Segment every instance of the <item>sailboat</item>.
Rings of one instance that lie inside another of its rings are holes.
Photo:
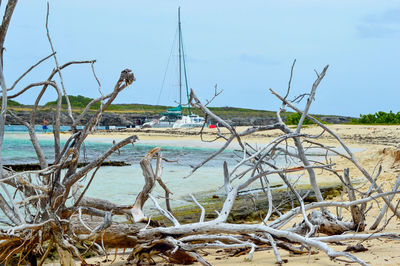
[[[143,124],[143,127],[165,127],[182,128],[201,127],[205,123],[205,119],[191,112],[191,106],[188,101],[187,107],[189,115],[183,115],[182,98],[182,93],[183,85],[185,86],[186,92],[187,102],[189,99],[189,90],[186,69],[185,55],[183,47],[182,34],[181,22],[180,15],[180,6],[178,9],[178,54],[179,76],[179,104],[177,107],[168,109],[166,113],[161,113],[161,119],[155,119],[149,122]],[[185,82],[183,83],[183,77]]]

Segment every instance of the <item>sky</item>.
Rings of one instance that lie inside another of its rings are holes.
[[[215,84],[224,91],[212,102],[211,106],[229,106],[276,111],[282,103],[269,92],[269,87],[284,95],[287,89],[292,61],[297,59],[289,99],[293,99],[298,95],[309,92],[318,73],[329,63],[329,70],[318,88],[315,100],[309,112],[316,114],[329,114],[355,116],[380,111],[400,111],[400,1],[345,0],[272,1],[266,0],[230,1],[150,0],[145,1],[127,0],[58,0],[50,2],[49,29],[60,65],[69,61],[97,59],[95,67],[103,93],[110,93],[122,69],[131,68],[137,78],[136,82],[117,96],[115,103],[135,103],[173,105],[178,98],[177,62],[177,48],[173,47],[177,26],[177,8],[181,7],[182,32],[189,80],[189,85],[203,101],[213,98]],[[30,66],[51,53],[45,27],[46,11],[46,0],[19,1],[13,16],[5,42],[4,67],[6,81],[9,86]],[[81,95],[94,98],[99,96],[98,86],[92,74],[90,65],[71,66],[63,72],[65,87],[70,95]],[[48,60],[37,68],[14,89],[18,91],[31,82],[45,81],[54,67],[54,60]],[[32,104],[39,91],[35,89],[15,99],[23,104]],[[55,99],[55,92],[47,91],[40,104]],[[305,107],[303,101],[298,107]]]

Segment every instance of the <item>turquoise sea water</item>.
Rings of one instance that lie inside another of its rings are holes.
[[[196,194],[201,193],[223,193],[223,189],[217,190],[223,186],[223,164],[225,160],[231,170],[241,158],[242,153],[229,149],[219,155],[188,178],[184,178],[190,173],[191,167],[201,162],[217,150],[218,146],[196,144],[180,141],[165,141],[160,140],[144,141],[139,140],[134,147],[128,145],[122,148],[120,154],[112,154],[107,160],[124,161],[131,166],[115,167],[101,167],[97,173],[86,195],[106,199],[119,204],[129,204],[134,202],[136,196],[142,189],[144,180],[139,162],[148,151],[157,146],[161,146],[163,157],[177,162],[167,163],[163,161],[163,169],[162,178],[172,192],[172,206],[186,204],[184,199],[190,193]],[[14,126],[13,130],[6,130],[4,139],[2,155],[4,164],[37,163],[35,152],[29,139],[28,133],[22,129]],[[112,140],[105,138],[93,140],[86,140],[82,149],[81,160],[89,162],[98,157],[112,146]],[[38,133],[39,142],[49,163],[54,160],[53,141],[49,133],[45,135]],[[282,183],[278,176],[270,176],[269,179],[272,184]],[[163,191],[157,186],[152,194],[163,196]],[[85,186],[91,176],[90,172],[87,177],[82,180],[82,185]],[[277,158],[277,165],[285,163],[285,158]],[[255,182],[249,189],[260,188],[259,182]],[[62,146],[66,140],[61,141]],[[38,127],[39,133],[42,128]],[[297,179],[298,175],[292,178]]]
[[[186,166],[194,165],[204,159],[216,150],[216,148],[204,148],[196,146],[180,145],[171,145],[164,142],[143,143],[139,140],[134,147],[127,145],[120,150],[120,154],[115,153],[106,160],[124,161],[130,164],[138,163],[143,156],[154,147],[161,146],[163,157],[173,160],[177,160],[177,165]],[[27,132],[5,132],[2,155],[3,159],[3,164],[37,163],[36,154]],[[80,160],[89,162],[96,158],[107,150],[113,145],[111,140],[100,139],[98,140],[88,140],[84,142],[81,152],[81,156]],[[46,134],[46,138],[40,138],[39,132],[39,143],[44,153],[47,160],[51,163],[54,159],[54,140],[50,138],[50,134]],[[229,162],[235,159],[235,155],[232,149],[223,153],[214,160],[208,163],[209,166],[220,166],[225,160]],[[66,140],[62,138],[61,147],[65,144]]]
[[[173,204],[177,205],[186,204],[182,199],[190,193],[196,193],[207,192],[218,193],[216,190],[223,185],[223,162],[227,161],[229,165],[235,165],[239,158],[235,154],[234,150],[227,150],[201,168],[189,178],[183,178],[191,172],[191,165],[196,165],[216,151],[217,147],[202,147],[178,143],[151,141],[143,142],[139,140],[134,147],[128,145],[122,148],[120,154],[112,154],[108,160],[124,161],[132,165],[120,167],[101,167],[97,173],[88,191],[86,196],[98,197],[122,204],[132,203],[144,185],[144,180],[139,163],[145,154],[155,147],[161,146],[163,157],[177,162],[167,163],[163,161],[163,168],[162,179],[173,193]],[[6,131],[3,144],[2,158],[4,164],[37,163],[35,152],[26,131],[18,131]],[[112,140],[108,139],[85,140],[81,155],[81,161],[91,161],[109,149],[112,145]],[[45,135],[38,133],[39,143],[45,154],[47,160],[51,163],[54,159],[54,142],[49,132]],[[162,190],[156,187],[153,193],[157,195],[163,195]],[[82,180],[82,186],[86,184],[91,176],[90,172],[87,177]],[[61,145],[65,144],[65,139],[61,141]]]

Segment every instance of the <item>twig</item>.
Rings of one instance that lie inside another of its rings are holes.
[[[68,115],[72,123],[73,121],[74,123],[74,118],[73,118],[71,106],[68,95],[65,89],[63,78],[62,74],[60,70],[59,65],[55,51],[50,35],[48,26],[49,10],[49,2],[47,2],[47,3],[46,24],[45,24],[47,35],[48,40],[52,51],[53,52],[53,56],[59,76],[63,93],[64,94],[68,109]]]
[[[199,208],[201,209],[201,213],[199,221],[200,223],[203,222],[204,222],[205,215],[205,211],[204,207],[200,204],[192,194],[188,194],[190,195],[192,199]]]
[[[55,55],[56,52],[53,52],[53,53],[40,60],[25,71],[13,84],[8,90],[9,91],[13,90],[16,86],[20,80],[21,80],[31,71],[40,64],[45,61],[51,57]]]
[[[176,219],[170,212],[163,209],[161,207],[156,200],[150,193],[148,196],[153,202],[157,210],[168,219],[175,225],[173,226],[179,226],[180,224]]]
[[[370,228],[370,230],[374,230],[377,228],[383,217],[386,213],[387,212],[388,206],[385,204],[382,208],[378,216],[373,224]],[[392,191],[394,192],[398,191],[398,187],[400,186],[400,175],[399,173],[397,177]],[[396,194],[393,194],[387,198],[389,199],[387,200],[392,201],[395,195]]]

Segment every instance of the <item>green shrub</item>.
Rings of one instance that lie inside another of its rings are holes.
[[[297,125],[299,123],[301,116],[302,115],[298,113],[295,113],[288,115],[286,119],[286,124],[291,125]],[[310,125],[315,123],[310,120],[311,119],[305,118],[303,125]]]
[[[400,112],[394,113],[391,111],[388,113],[381,111],[378,112],[374,114],[365,114],[367,115],[360,114],[360,118],[356,121],[354,121],[354,123],[367,124],[400,124]]]
[[[9,100],[8,98],[7,102],[7,106],[14,107],[24,106],[24,105],[19,103],[19,102],[13,100]],[[2,101],[2,97],[0,97],[0,102]]]
[[[79,95],[77,96],[68,96],[71,104],[71,107],[76,108],[85,108],[93,99]],[[44,105],[47,107],[54,106],[56,106],[57,102],[58,101],[50,101],[52,102],[48,102]],[[97,102],[91,106],[91,109],[98,109],[100,106],[100,102]],[[66,105],[67,104],[65,96],[62,96],[62,105]]]

